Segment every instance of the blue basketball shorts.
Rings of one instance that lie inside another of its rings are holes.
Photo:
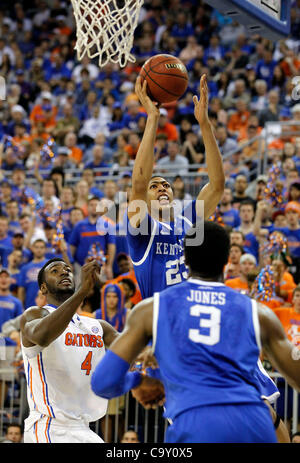
[[[277,443],[277,438],[269,410],[263,402],[260,404],[242,404],[230,405],[224,404],[194,408],[182,413],[175,418],[173,423],[167,429],[165,443]]]

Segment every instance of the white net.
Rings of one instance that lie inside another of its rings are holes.
[[[92,59],[98,57],[100,68],[109,62],[118,63],[123,68],[128,62],[135,62],[135,58],[131,53],[135,29],[137,25],[141,6],[142,6],[145,0],[71,0],[73,8],[76,25],[76,37],[77,37],[75,49],[79,60],[85,55]]]

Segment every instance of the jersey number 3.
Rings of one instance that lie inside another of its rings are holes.
[[[218,343],[220,339],[220,330],[221,312],[218,308],[211,306],[204,306],[197,304],[190,307],[190,315],[196,317],[200,317],[200,328],[206,328],[205,334],[200,334],[200,331],[197,329],[189,329],[188,335],[189,339],[196,343],[200,343],[212,346]],[[200,316],[204,314],[210,318],[206,318]]]

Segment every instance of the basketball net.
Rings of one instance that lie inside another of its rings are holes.
[[[145,0],[71,0],[73,8],[76,25],[76,43],[75,48],[79,61],[86,55],[92,59],[98,56],[99,64],[99,68],[105,66],[108,62],[117,63],[123,68],[128,62],[135,62],[135,57],[130,53],[133,44],[134,32],[138,22],[140,9]]]

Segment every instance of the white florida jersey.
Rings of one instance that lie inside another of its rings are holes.
[[[59,422],[71,422],[82,421],[86,423],[95,421],[105,415],[108,401],[95,395],[92,390],[90,383],[92,374],[96,366],[105,353],[102,327],[98,320],[75,314],[64,332],[48,346],[44,348],[40,346],[25,347],[21,344],[27,383],[27,395],[30,412],[29,416],[25,421],[25,430],[29,429],[42,416],[46,416]],[[57,309],[47,305],[43,307],[50,312]]]

